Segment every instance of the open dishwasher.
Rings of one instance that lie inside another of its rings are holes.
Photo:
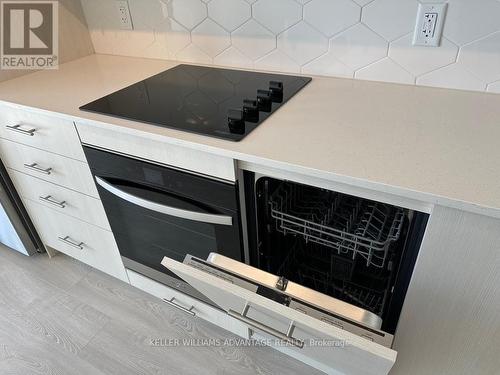
[[[428,214],[388,204],[314,187],[245,172],[244,186],[248,245],[245,252],[245,262],[223,256],[215,251],[205,260],[188,255],[182,263],[165,257],[162,264],[194,288],[215,305],[248,326],[250,337],[278,340],[276,347],[328,373],[387,374],[396,360],[396,353],[392,348],[393,337],[428,219]]]
[[[375,324],[366,324],[367,334],[373,328],[393,335],[395,331],[428,218],[427,214],[392,205],[293,182],[266,177],[255,178],[254,173],[247,173],[247,190],[252,190],[247,194],[248,220],[254,224],[255,231],[250,234],[250,265],[323,294],[356,306],[381,318],[369,320]],[[390,347],[392,338],[384,343]],[[354,323],[365,324],[357,318]],[[254,203],[253,207],[248,204],[248,200]]]

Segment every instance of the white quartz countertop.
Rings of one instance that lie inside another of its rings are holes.
[[[74,120],[83,119],[95,121],[120,130],[232,157],[238,160],[275,168],[292,170],[302,174],[348,184],[433,204],[439,204],[493,216],[500,217],[500,95],[333,78],[314,77],[312,82],[267,120],[240,142],[232,142],[131,121],[80,111],[80,106],[178,64],[167,61],[104,55],[92,55],[60,66],[59,70],[38,72],[0,83],[0,101],[8,102],[71,116]]]

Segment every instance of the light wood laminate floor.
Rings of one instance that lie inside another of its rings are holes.
[[[20,374],[89,375],[185,374],[202,375],[217,374],[221,375],[240,374],[296,374],[319,375],[319,372],[275,350],[265,347],[242,347],[220,346],[196,347],[160,347],[151,345],[151,339],[189,339],[193,338],[214,339],[237,338],[230,333],[201,319],[193,318],[168,306],[158,299],[133,287],[63,255],[50,259],[45,254],[29,258],[0,246],[0,375]]]

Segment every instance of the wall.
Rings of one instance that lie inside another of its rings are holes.
[[[129,0],[135,32],[120,30],[113,0],[82,0],[94,47],[97,53],[150,57],[230,66],[336,76],[483,91],[500,92],[500,0],[450,0],[445,25],[442,46],[438,48],[410,46],[418,2],[414,0]]]
[[[81,4],[79,0],[59,0],[59,62],[62,63],[66,62],[94,53],[93,47],[87,27]],[[0,70],[0,82],[34,72],[31,70]]]

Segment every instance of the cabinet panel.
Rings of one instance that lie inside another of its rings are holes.
[[[9,173],[18,193],[24,198],[28,199],[53,209],[59,212],[79,219],[103,228],[109,231],[111,230],[104,209],[100,200],[90,196],[76,192],[17,171],[10,169]]]
[[[395,337],[394,347],[398,352],[398,359],[390,375],[441,375],[498,374],[500,363],[499,349],[500,345],[500,220],[439,206],[434,209],[430,219],[407,295]]]
[[[230,181],[235,181],[235,164],[233,159],[160,141],[153,140],[137,135],[133,135],[122,133],[112,129],[106,129],[83,123],[76,123],[77,128],[83,143],[95,146],[133,156],[179,168],[219,178]]]
[[[89,265],[124,281],[128,281],[122,261],[112,233],[103,229],[63,214],[57,212],[51,208],[45,207],[40,204],[24,199],[23,202],[44,244],[79,260]]]
[[[181,307],[180,310],[192,308],[192,312],[198,317],[208,321],[227,330],[244,338],[248,338],[248,330],[246,326],[238,321],[229,317],[226,313],[195,299],[188,296],[178,291],[168,287],[133,271],[127,269],[127,273],[131,284],[136,287],[161,299],[169,301],[173,298],[172,302]]]
[[[58,155],[7,140],[1,138],[0,149],[0,156],[7,167],[27,174],[55,184],[60,185],[91,196],[98,198],[98,193],[89,168],[87,164],[83,162]]]
[[[0,137],[72,158],[85,162],[85,158],[74,123],[71,121],[60,118],[7,106],[2,106],[0,109]]]

